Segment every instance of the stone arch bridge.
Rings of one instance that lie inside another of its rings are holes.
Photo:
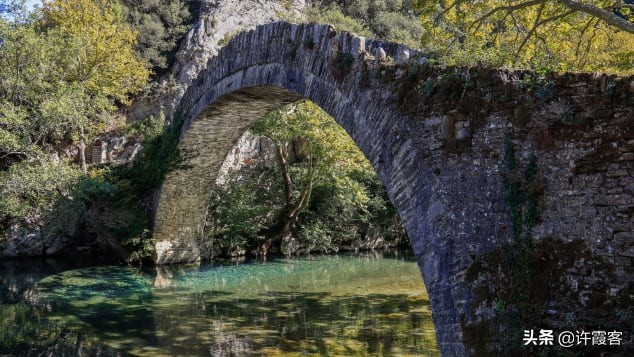
[[[537,307],[540,324],[515,327],[521,329],[553,327],[572,314],[592,326],[592,318],[583,314],[592,310],[609,319],[632,298],[634,219],[634,78],[581,74],[565,74],[541,77],[529,72],[490,69],[430,66],[420,54],[401,45],[366,39],[323,25],[298,25],[278,21],[237,35],[212,60],[184,95],[173,125],[182,125],[179,148],[189,153],[185,167],[167,174],[156,206],[154,232],[158,264],[198,261],[200,254],[200,234],[205,220],[207,197],[226,154],[243,132],[265,114],[285,104],[308,98],[336,119],[372,163],[404,223],[430,297],[439,346],[445,356],[480,354],[490,347],[496,333],[496,306],[515,300],[508,291],[530,290],[523,299]],[[521,237],[532,237],[529,254],[514,254]],[[528,268],[524,282],[512,273],[518,266]]]

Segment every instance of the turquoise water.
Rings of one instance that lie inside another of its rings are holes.
[[[256,356],[357,355],[438,356],[429,304],[416,263],[403,256],[383,257],[377,253],[345,256],[322,256],[292,259],[278,259],[255,263],[169,267],[147,270],[111,266],[86,268],[66,271],[40,278],[29,288],[20,290],[20,301],[0,305],[0,353],[20,355],[76,355],[81,354],[157,356],[185,355],[216,356]]]

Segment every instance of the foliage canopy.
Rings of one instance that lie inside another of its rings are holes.
[[[123,10],[123,16],[128,24],[138,33],[135,48],[137,57],[143,62],[148,64],[157,75],[164,72],[172,62],[178,42],[189,29],[192,19],[190,8],[185,1],[179,0],[120,0]]]
[[[62,52],[54,60],[55,65],[52,69],[60,81],[75,83],[80,83],[94,95],[100,95],[127,103],[128,96],[142,88],[147,81],[149,73],[144,64],[135,57],[134,49],[137,34],[123,21],[120,8],[109,2],[97,2],[90,0],[54,0],[43,6],[44,24],[50,24],[48,31],[49,40]]]
[[[27,15],[0,17],[0,192],[0,225],[17,220],[46,223],[46,216],[60,214],[62,207],[71,207],[79,215],[92,205],[84,188],[101,186],[100,192],[115,190],[112,184],[83,175],[73,163],[73,144],[82,143],[112,120],[112,113],[118,104],[123,103],[146,83],[149,73],[144,64],[135,58],[134,49],[136,35],[122,20],[120,8],[113,2],[82,0],[54,0],[44,3],[42,11]],[[11,10],[17,14],[27,14],[17,5]]]
[[[628,1],[615,1],[603,0],[590,2],[572,1],[519,0],[469,1],[460,0],[431,2],[419,0],[415,2],[425,31],[421,41],[424,47],[439,54],[445,63],[472,64],[481,62],[495,66],[507,66],[559,71],[601,71],[627,74],[633,73],[634,53],[634,26],[633,5]]]
[[[248,249],[262,250],[263,245],[272,245],[273,249],[289,254],[299,251],[337,251],[343,246],[361,248],[368,237],[383,239],[389,244],[398,244],[405,235],[397,215],[389,200],[385,191],[370,164],[345,131],[331,117],[312,102],[305,101],[297,104],[293,104],[268,114],[251,129],[256,133],[271,138],[276,145],[278,164],[273,170],[266,169],[252,174],[241,173],[241,182],[230,182],[215,188],[210,201],[208,223],[209,238],[213,243],[215,253],[233,254]]]

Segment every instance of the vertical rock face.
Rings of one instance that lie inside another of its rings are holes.
[[[271,168],[277,166],[275,143],[269,138],[253,134],[251,131],[246,131],[238,140],[228,153],[219,171],[216,183],[221,185],[231,180],[240,180],[240,177],[234,176],[240,174],[241,170],[249,171],[251,169]]]
[[[220,48],[227,44],[231,38],[242,31],[251,29],[258,25],[269,23],[279,20],[281,14],[289,14],[300,17],[301,11],[306,5],[306,1],[302,0],[208,0],[202,2],[198,20],[182,41],[176,56],[175,63],[167,74],[160,80],[159,89],[151,96],[138,98],[127,111],[130,119],[138,120],[150,115],[156,115],[161,109],[165,114],[167,118],[171,118],[180,100],[189,86],[202,70],[206,68],[209,59],[217,55]]]

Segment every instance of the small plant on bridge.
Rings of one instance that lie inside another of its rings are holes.
[[[538,199],[542,192],[537,164],[537,159],[535,155],[531,155],[523,173],[515,154],[515,149],[510,138],[506,138],[505,158],[506,172],[504,176],[504,182],[507,192],[507,201],[510,206],[510,212],[512,220],[512,241],[507,252],[506,261],[506,281],[507,287],[504,293],[499,295],[499,301],[501,307],[498,311],[502,333],[506,341],[521,341],[522,326],[532,326],[529,322],[536,318],[535,306],[530,304],[530,298],[531,278],[533,273],[529,260],[529,255],[532,249],[532,230],[538,222]]]
[[[352,54],[348,52],[337,52],[333,60],[332,67],[333,67],[332,72],[336,79],[341,80],[351,71],[354,62],[354,58]]]

